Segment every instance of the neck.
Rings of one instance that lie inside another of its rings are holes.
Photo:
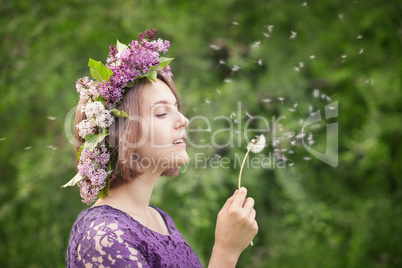
[[[156,183],[162,172],[153,172],[149,170],[144,170],[144,173],[130,182],[121,184],[115,188],[110,189],[108,198],[98,200],[94,206],[107,204],[127,212],[138,213],[144,212],[148,210],[151,197],[154,187]]]

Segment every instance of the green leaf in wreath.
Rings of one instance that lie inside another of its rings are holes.
[[[156,82],[157,76],[157,72],[154,70],[150,70],[142,76],[139,78],[147,78],[153,81],[154,82]]]
[[[80,158],[82,151],[84,147],[84,143],[83,145],[81,145],[78,151],[77,156],[77,160],[80,160]]]
[[[113,114],[116,117],[120,117],[129,118],[130,116],[126,113],[124,111],[118,110],[115,108],[114,108],[110,110]]]
[[[103,141],[105,137],[109,135],[109,133],[107,133],[107,129],[103,129],[103,132],[98,134],[94,134],[90,135],[91,134],[86,135],[85,140],[84,147],[89,150],[92,151],[93,151],[96,146],[101,142]]]
[[[69,181],[69,182],[62,186],[62,187],[75,186],[77,182],[81,181],[84,177],[82,174],[78,173]]]
[[[90,71],[93,77],[94,78],[100,82],[103,82],[104,80],[109,81],[110,77],[113,73],[110,69],[105,66],[101,61],[96,61],[90,58],[88,64],[89,68],[90,66]]]
[[[108,175],[106,179],[106,186],[104,188],[99,191],[98,197],[101,199],[106,198],[109,194],[110,179],[110,175]]]
[[[116,46],[116,50],[120,53],[122,53],[126,48],[127,50],[128,46],[119,42],[119,40],[117,40]]]

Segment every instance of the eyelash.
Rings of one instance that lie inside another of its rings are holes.
[[[166,116],[167,114],[168,113],[164,113],[162,114],[158,114],[157,117],[162,118]]]

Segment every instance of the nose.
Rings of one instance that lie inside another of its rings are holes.
[[[178,120],[176,126],[178,129],[183,128],[184,128],[188,125],[189,121],[182,113],[178,112],[179,115]]]

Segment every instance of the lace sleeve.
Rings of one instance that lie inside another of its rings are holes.
[[[148,266],[143,256],[130,240],[124,239],[127,235],[127,231],[119,227],[119,224],[116,218],[109,222],[110,218],[99,221],[92,221],[88,229],[84,231],[81,235],[82,240],[78,242],[77,249],[77,260],[79,263],[79,267],[148,267]]]

